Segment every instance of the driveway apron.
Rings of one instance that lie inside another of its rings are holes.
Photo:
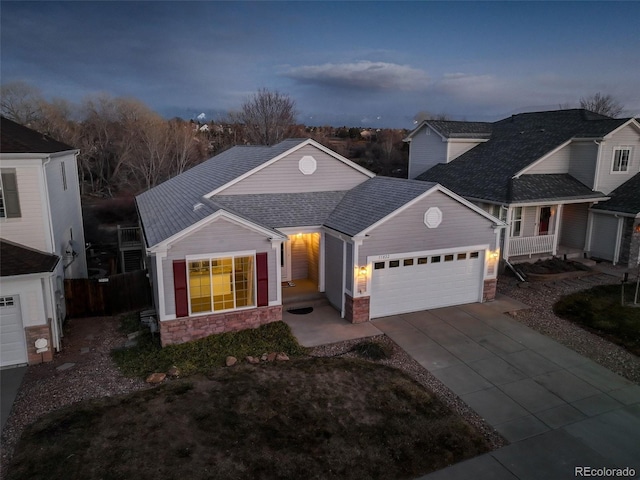
[[[499,301],[486,304],[472,304],[381,318],[373,321],[375,325],[470,406],[511,443],[506,447],[428,475],[421,479],[538,479],[575,478],[575,467],[610,468],[633,468],[640,476],[640,387],[605,368],[525,326],[503,313],[524,306],[503,296]]]

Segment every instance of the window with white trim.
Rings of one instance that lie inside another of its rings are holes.
[[[522,226],[522,207],[515,207],[512,211],[511,225],[510,230],[510,237],[517,237],[521,236]]]
[[[506,209],[501,206],[502,205],[491,204],[488,209],[488,213],[501,220],[504,221],[506,220]]]
[[[14,301],[14,297],[10,296],[6,296],[4,297],[0,297],[0,307],[10,307],[15,305]]]
[[[0,173],[0,218],[20,218],[21,214],[16,173],[14,169],[3,169]]]
[[[631,147],[615,147],[613,153],[612,172],[618,172],[620,173],[629,171],[629,165],[631,157]]]
[[[245,255],[216,258],[192,260],[187,262],[188,267],[189,302],[192,314],[223,311],[256,306],[255,291],[255,255]]]

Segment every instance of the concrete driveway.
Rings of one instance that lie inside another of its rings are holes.
[[[631,467],[640,475],[640,387],[552,340],[524,326],[502,312],[518,308],[507,297],[497,302],[451,307],[378,319],[372,322],[455,393],[507,439],[511,445],[426,476],[421,480],[450,479],[559,479],[576,477],[574,467],[613,468]]]

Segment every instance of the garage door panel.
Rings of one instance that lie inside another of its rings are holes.
[[[27,362],[26,345],[24,330],[22,322],[19,298],[18,296],[12,296],[10,297],[0,297],[0,366],[6,366],[22,364]]]
[[[481,297],[482,281],[484,267],[483,252],[478,252],[477,257],[473,258],[465,251],[428,256],[428,263],[418,263],[417,258],[413,258],[413,264],[405,266],[402,258],[397,267],[390,267],[390,261],[384,261],[384,268],[374,268],[372,275],[371,316],[377,317],[479,301]],[[411,254],[407,254],[405,258],[411,258]],[[373,262],[379,266],[383,262]],[[454,258],[450,262],[444,259]]]

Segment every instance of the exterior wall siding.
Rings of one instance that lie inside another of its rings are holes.
[[[84,247],[85,243],[76,159],[74,153],[60,157],[53,158],[46,166],[46,175],[54,237],[54,253],[60,255],[69,266],[65,271],[66,278],[87,278],[87,265]],[[75,251],[77,255],[72,262],[64,257],[72,236],[75,246]],[[64,161],[67,190],[64,189],[61,166]]]
[[[437,133],[425,126],[412,137],[410,143],[409,165],[408,178],[413,179],[438,163],[445,163],[447,155],[447,145]],[[428,130],[429,135],[425,134]]]
[[[303,235],[300,239],[295,235],[290,236],[291,246],[291,276],[292,280],[303,279],[307,279],[309,276],[307,252],[308,247],[307,239],[308,235]]]
[[[570,145],[567,145],[527,171],[527,174],[556,174],[567,173],[569,172],[570,164],[571,150]]]
[[[461,247],[471,245],[488,244],[490,249],[496,249],[496,236],[492,227],[492,222],[448,196],[440,192],[434,192],[428,196],[372,230],[359,249],[358,264],[365,264],[367,256],[429,250],[436,249]],[[431,229],[427,228],[424,222],[424,215],[429,207],[437,207],[441,210],[443,217],[442,222],[437,228]]]
[[[633,126],[628,126],[615,134],[611,139],[607,139],[601,146],[601,155],[596,190],[608,194],[623,183],[630,179],[634,175],[640,171],[640,134]],[[632,146],[632,152],[628,172],[611,173],[612,168],[614,149],[621,146]]]
[[[277,300],[276,254],[267,238],[261,234],[224,219],[219,219],[173,244],[168,251],[167,256],[163,261],[164,293],[165,311],[167,315],[175,314],[175,304],[173,274],[173,260],[184,260],[187,255],[205,255],[210,254],[214,256],[228,252],[251,250],[268,253],[269,297],[269,301]]]
[[[338,311],[342,311],[343,281],[343,241],[328,234],[325,237],[325,292],[328,300]]]
[[[473,148],[482,142],[464,141],[466,142],[449,142],[449,154],[447,160],[449,162],[460,156]]]
[[[593,222],[590,255],[594,257],[610,261],[613,261],[618,224],[618,219],[611,215],[593,213]]]
[[[315,283],[319,283],[320,253],[320,234],[318,233],[307,234],[308,240],[308,246],[307,255],[308,269],[309,273],[308,278]]]
[[[338,191],[349,190],[368,179],[366,175],[311,145],[307,145],[286,157],[282,158],[269,166],[226,189],[221,194],[225,195],[248,194],[281,193],[296,193],[326,191]],[[311,156],[317,161],[317,169],[313,174],[305,175],[299,170],[299,161],[304,156]]]
[[[47,240],[50,236],[44,227],[48,228],[48,223],[45,223],[45,212],[43,212],[43,192],[41,192],[42,166],[26,166],[8,170],[15,170],[21,214],[21,218],[6,218],[0,220],[0,226],[2,233],[2,237],[8,240],[28,246],[32,248],[51,253]]]
[[[353,274],[354,270],[353,255],[353,244],[347,242],[346,249],[346,265],[345,269],[346,273],[345,278],[345,289],[353,292]]]
[[[587,229],[588,217],[588,209],[590,204],[569,204],[563,206],[561,230],[559,244],[568,247],[580,249],[584,249]]]
[[[571,157],[569,167],[569,174],[587,186],[593,189],[595,177],[595,172],[597,160],[598,148],[597,144],[590,142],[575,142],[570,145]]]

